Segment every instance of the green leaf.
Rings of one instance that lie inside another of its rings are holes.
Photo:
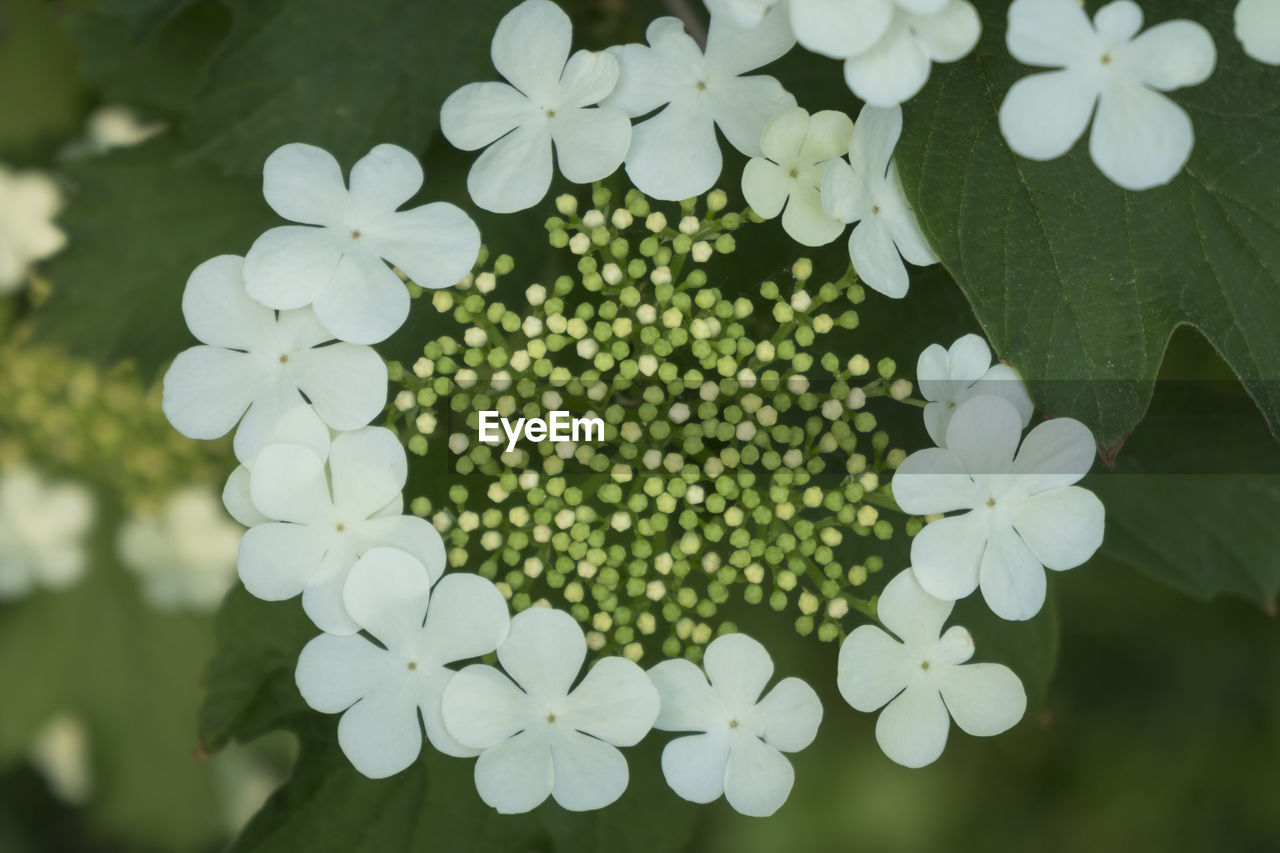
[[[77,56],[74,45],[64,31],[54,4],[32,0],[7,0],[0,8],[0,80],[5,82],[0,87],[0,160],[25,160],[44,162],[57,145],[78,132],[88,92],[76,73]]]
[[[1182,323],[1200,329],[1238,375],[1275,432],[1280,426],[1280,387],[1266,382],[1280,373],[1280,196],[1273,190],[1280,179],[1280,69],[1247,59],[1233,33],[1233,1],[1172,0],[1161,5],[1148,23],[1184,16],[1208,26],[1218,47],[1218,67],[1207,84],[1170,93],[1192,116],[1197,139],[1188,167],[1166,187],[1129,193],[1110,183],[1091,162],[1084,139],[1059,160],[1041,163],[1014,156],[998,131],[997,109],[1013,81],[1038,70],[1013,61],[1005,47],[1006,0],[976,0],[985,28],[976,53],[956,64],[935,65],[928,88],[906,106],[907,129],[896,153],[903,180],[932,245],[965,292],[994,347],[1030,379],[1035,399],[1051,414],[1075,416],[1093,428],[1103,448],[1115,449],[1145,412],[1170,334]]]

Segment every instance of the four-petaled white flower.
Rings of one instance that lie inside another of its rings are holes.
[[[1127,190],[1142,190],[1167,183],[1181,170],[1192,150],[1194,135],[1190,117],[1162,92],[1203,83],[1215,69],[1216,53],[1212,38],[1202,25],[1188,20],[1166,21],[1137,36],[1144,20],[1141,8],[1129,0],[1118,0],[1099,9],[1092,24],[1077,0],[1016,0],[1009,6],[1007,44],[1012,55],[1025,64],[1061,69],[1032,75],[1015,82],[999,109],[999,125],[1012,151],[1034,160],[1051,160],[1068,152],[1093,120],[1088,148],[1094,162],[1106,177]]]
[[[303,224],[271,228],[256,240],[245,258],[244,276],[251,297],[279,311],[311,305],[320,321],[339,340],[362,344],[379,343],[401,326],[408,315],[410,300],[406,286],[384,260],[392,263],[422,288],[453,286],[469,272],[478,255],[481,237],[473,221],[453,204],[435,202],[401,212],[397,209],[417,193],[423,182],[422,167],[413,155],[396,145],[378,144],[351,169],[349,191],[336,159],[322,148],[294,142],[274,151],[264,165],[263,193],[269,205],[283,218]]]
[[[1021,425],[1024,429],[1030,422],[1034,406],[1020,377],[1010,365],[1002,364],[991,365],[991,352],[986,342],[979,335],[967,334],[956,340],[949,349],[933,343],[919,355],[917,367],[917,384],[924,399],[930,401],[923,410],[924,422],[930,438],[940,447],[944,447],[947,427],[955,410],[968,399],[981,394],[993,394],[1004,397],[1016,408],[1021,418]]]
[[[813,689],[798,678],[787,677],[760,698],[774,671],[768,651],[758,642],[742,634],[728,634],[714,640],[706,649],[703,661],[707,674],[686,659],[663,660],[648,671],[663,704],[654,728],[670,731],[701,733],[671,740],[662,751],[662,767],[668,783],[680,797],[698,803],[712,802],[723,794],[733,809],[751,816],[770,816],[786,801],[794,780],[794,770],[782,752],[799,752],[814,740],[822,715],[821,703]]]
[[[76,582],[85,572],[87,561],[84,539],[92,524],[94,516],[94,503],[91,493],[81,485],[71,483],[49,484],[32,469],[20,467],[0,473],[0,601],[18,598],[38,586],[56,590],[64,589]]]
[[[609,53],[581,50],[570,56],[572,26],[569,17],[551,0],[526,0],[503,17],[494,34],[491,53],[495,67],[509,82],[472,82],[453,93],[442,105],[441,131],[453,146],[469,151],[489,146],[470,168],[467,184],[473,202],[493,212],[508,213],[530,208],[544,197],[551,183],[553,143],[561,172],[574,183],[589,183],[609,176],[621,165],[631,139],[630,119],[618,109],[594,106],[612,92],[618,80],[618,61]]]
[[[1239,0],[1234,13],[1235,32],[1247,55],[1261,62],[1280,66],[1280,3],[1275,0]]]
[[[837,59],[845,59],[844,74],[850,89],[868,104],[883,107],[897,106],[918,93],[928,79],[933,62],[955,62],[969,53],[978,42],[982,26],[975,8],[965,0],[790,0],[790,23],[798,41],[809,50]]]
[[[902,258],[921,266],[937,263],[937,258],[929,247],[903,190],[892,155],[902,129],[902,115],[899,107],[885,109],[865,105],[854,126],[848,161],[834,158],[827,166],[821,188],[823,206],[829,216],[842,223],[856,223],[848,242],[851,261],[860,278],[870,287],[892,298],[901,298],[909,289],[909,279]]]
[[[497,652],[506,675],[487,665],[472,665],[459,672],[445,689],[442,709],[445,726],[456,741],[482,751],[475,766],[476,787],[483,801],[503,813],[528,812],[551,795],[562,808],[577,811],[601,808],[617,800],[630,778],[626,761],[616,747],[634,745],[648,733],[659,713],[659,696],[652,683],[635,663],[620,657],[604,657],[574,686],[587,650],[583,632],[568,613],[543,607],[532,607],[513,617],[509,636]]]
[[[1023,418],[1006,398],[987,394],[971,398],[955,412],[947,429],[945,447],[922,450],[905,459],[892,478],[893,497],[905,512],[923,515],[965,510],[963,514],[940,519],[925,526],[912,542],[911,562],[920,584],[930,594],[947,602],[962,599],[980,586],[986,603],[997,616],[1009,620],[1028,620],[1042,608],[1046,591],[1045,568],[1060,571],[1079,566],[1091,557],[1103,541],[1104,507],[1092,492],[1074,485],[1090,469],[1097,449],[1092,434],[1081,422],[1068,418],[1049,419],[1029,432],[1019,447]]]
[[[45,174],[35,171],[13,172],[0,164],[0,295],[17,290],[27,279],[32,264],[56,254],[66,244],[66,236],[53,222],[61,208],[62,199],[56,183]]]
[[[407,552],[425,565],[432,580],[443,575],[446,551],[439,533],[427,520],[402,514],[402,490],[408,474],[405,452],[394,432],[376,426],[337,435],[326,460],[307,447],[294,444],[271,444],[259,453],[249,475],[251,505],[273,522],[254,525],[243,536],[236,566],[248,592],[265,600],[285,600],[301,593],[304,610],[321,630],[335,634],[353,634],[359,627],[343,607],[342,589],[351,566],[362,553],[376,546],[391,546]]]
[[[995,736],[1014,726],[1025,713],[1026,695],[1020,680],[1007,666],[991,663],[966,663],[975,652],[972,637],[964,627],[954,626],[942,632],[954,603],[941,601],[924,592],[909,568],[896,575],[886,586],[878,602],[877,617],[897,638],[875,625],[861,625],[847,637],[839,652],[837,685],[844,699],[857,710],[870,713],[884,706],[876,724],[876,738],[883,752],[895,762],[914,769],[932,763],[943,753],[952,718],[964,732],[976,736]]]
[[[765,125],[760,144],[764,157],[750,159],[743,173],[742,186],[745,199],[756,213],[766,218],[773,218],[781,212],[783,229],[796,241],[808,247],[828,244],[842,233],[845,224],[830,218],[823,208],[820,188],[827,163],[848,153],[854,124],[844,112],[822,111],[811,116],[801,106],[781,111]]]
[[[191,332],[204,344],[181,352],[165,375],[162,407],[172,426],[188,437],[206,439],[219,438],[240,422],[234,441],[238,458],[252,458],[286,415],[301,421],[309,420],[307,413],[293,411],[304,404],[303,393],[322,422],[335,429],[352,430],[366,425],[381,412],[386,400],[386,367],[373,348],[346,343],[331,343],[333,335],[319,323],[310,307],[277,313],[252,299],[246,291],[242,274],[243,260],[235,256],[221,256],[202,263],[190,276],[183,298],[183,312]]]
[[[769,119],[784,109],[795,106],[795,100],[773,76],[741,76],[784,55],[795,42],[782,15],[776,7],[766,12],[758,26],[744,30],[723,17],[713,16],[704,53],[675,17],[655,19],[646,30],[647,45],[631,44],[609,49],[619,60],[620,74],[616,90],[603,102],[635,118],[660,110],[634,126],[625,164],[629,178],[642,193],[664,200],[683,200],[711,189],[721,172],[722,156],[715,132],[717,126],[733,146],[751,158],[761,156],[761,134]]]
[[[434,585],[426,568],[414,557],[396,548],[371,548],[351,569],[343,591],[344,604],[357,625],[381,644],[381,648],[359,634],[345,635],[323,634],[310,641],[300,654],[295,680],[306,703],[320,712],[343,714],[338,726],[339,746],[358,771],[371,778],[383,778],[404,770],[418,757],[422,744],[422,723],[432,746],[455,757],[475,754],[450,738],[440,717],[441,694],[455,674],[448,664],[479,657],[495,650],[508,634],[509,618],[505,599],[491,582],[471,573],[448,574]]]

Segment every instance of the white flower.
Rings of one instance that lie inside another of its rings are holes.
[[[1005,398],[987,394],[974,397],[958,408],[947,429],[945,447],[922,450],[906,458],[892,479],[893,496],[904,511],[920,515],[966,510],[964,514],[941,519],[926,525],[912,541],[911,560],[916,577],[928,594],[948,602],[964,598],[980,585],[985,600],[995,614],[1006,620],[1030,620],[1043,606],[1046,587],[1044,568],[1059,571],[1076,567],[1088,560],[1102,543],[1104,507],[1092,492],[1073,485],[1090,469],[1096,450],[1094,439],[1085,425],[1071,418],[1052,418],[1029,432],[1019,448],[1022,416]]]
[[[613,90],[618,78],[618,61],[609,53],[581,50],[570,56],[572,26],[569,17],[551,0],[526,0],[503,17],[494,34],[491,53],[496,69],[511,83],[491,82],[470,83],[455,92],[442,104],[441,131],[454,146],[467,151],[490,146],[473,164],[467,182],[472,199],[481,207],[504,214],[532,207],[545,196],[552,178],[552,148],[554,144],[561,172],[574,183],[589,183],[609,176],[621,165],[631,139],[630,119],[617,108],[593,108]]]
[[[16,468],[0,473],[0,601],[14,599],[39,586],[55,590],[67,588],[82,576],[88,565],[84,540],[94,518],[94,502],[89,490],[77,484],[66,483],[50,485],[32,469]]]
[[[954,62],[968,54],[978,42],[982,27],[975,8],[965,0],[790,0],[790,23],[799,43],[814,52],[845,61],[845,79],[851,90],[866,103],[881,107],[897,106],[919,92],[929,77],[932,62]]]
[[[928,245],[904,193],[892,155],[901,132],[902,115],[899,107],[887,109],[864,106],[854,126],[848,161],[836,159],[828,163],[821,187],[822,203],[828,215],[842,223],[857,223],[850,236],[848,246],[852,263],[859,276],[868,286],[892,298],[904,297],[909,287],[909,279],[902,258],[921,266],[937,263],[937,259]]]
[[[801,751],[814,740],[823,713],[816,693],[805,682],[790,676],[760,698],[774,671],[768,651],[752,638],[739,634],[726,634],[706,647],[703,662],[707,674],[683,658],[664,661],[648,670],[661,698],[662,708],[655,729],[700,733],[671,740],[662,751],[662,768],[669,785],[682,798],[699,803],[712,802],[723,794],[730,805],[741,813],[753,816],[770,816],[786,801],[794,782],[794,769],[782,753]]]
[[[919,355],[917,367],[917,383],[923,397],[930,402],[923,409],[924,422],[930,438],[940,447],[944,447],[947,427],[956,408],[969,399],[980,394],[994,394],[1003,397],[1013,404],[1020,416],[1022,429],[1029,425],[1034,406],[1020,377],[1011,366],[1004,364],[991,365],[991,354],[987,343],[978,335],[968,334],[956,340],[949,349],[933,343]]]
[[[761,157],[760,141],[764,126],[777,112],[795,105],[795,99],[772,76],[741,76],[784,55],[795,42],[782,15],[775,7],[753,29],[743,29],[720,17],[712,17],[705,52],[701,51],[677,18],[663,17],[652,22],[645,33],[649,45],[631,44],[609,49],[619,60],[620,72],[618,86],[603,105],[618,108],[634,118],[659,110],[655,115],[634,125],[625,171],[638,189],[651,197],[668,200],[682,200],[708,191],[720,176],[722,157],[715,131],[716,126],[736,149],[750,157]]]
[[[0,165],[0,295],[17,290],[26,280],[33,264],[58,252],[66,244],[66,235],[53,223],[62,206],[62,199],[56,183],[43,173],[34,171],[14,172]]]
[[[82,716],[74,712],[64,711],[55,715],[42,725],[27,749],[27,759],[44,778],[52,792],[62,801],[74,806],[82,806],[88,802],[94,789],[90,750],[89,730]]]
[[[432,587],[432,576],[416,558],[395,548],[373,548],[352,567],[342,592],[345,606],[358,626],[382,645],[378,646],[359,634],[342,635],[322,634],[305,645],[296,667],[296,683],[307,705],[324,713],[343,713],[337,729],[340,747],[358,771],[371,778],[384,778],[407,768],[418,757],[422,744],[422,724],[433,747],[457,757],[475,754],[452,739],[443,726],[440,710],[442,692],[456,673],[446,665],[492,653],[507,636],[509,620],[506,602],[493,583],[470,573],[448,574]]]
[[[433,580],[445,572],[445,549],[439,533],[426,519],[402,515],[402,489],[408,474],[404,449],[394,433],[384,428],[370,427],[336,436],[326,460],[303,445],[273,444],[260,451],[249,475],[251,504],[272,522],[254,525],[243,536],[236,566],[248,592],[265,600],[285,600],[301,593],[304,609],[316,625],[328,633],[350,634],[358,627],[342,606],[342,588],[349,570],[359,555],[376,546],[391,546],[407,552],[424,564]]]
[[[705,4],[713,17],[718,15],[726,18],[736,26],[745,29],[755,28],[774,8],[780,7],[779,17],[786,19],[786,0],[705,0]]]
[[[615,801],[627,787],[629,776],[626,760],[616,747],[635,745],[651,728],[659,710],[658,693],[638,665],[621,657],[604,657],[574,686],[588,649],[581,629],[567,612],[534,606],[513,617],[509,635],[497,655],[508,676],[487,665],[472,665],[459,672],[445,689],[442,708],[445,727],[458,742],[482,751],[475,766],[476,787],[483,801],[503,813],[525,813],[551,796],[565,809],[579,811],[601,808]]]
[[[1275,0],[1240,0],[1234,12],[1235,33],[1249,56],[1263,63],[1280,65],[1280,3]]]
[[[88,144],[92,150],[99,152],[138,145],[164,131],[166,125],[156,122],[147,122],[131,107],[120,105],[105,105],[96,109],[89,117],[87,125]]]
[[[277,429],[278,421],[288,415],[300,422],[310,419],[305,413],[293,413],[304,401],[304,393],[319,419],[334,429],[351,430],[366,425],[381,412],[386,400],[386,367],[372,348],[346,343],[327,344],[334,336],[318,322],[310,307],[277,313],[253,300],[245,290],[241,257],[221,256],[202,263],[190,276],[183,298],[183,311],[190,331],[204,344],[181,352],[165,375],[162,407],[172,426],[188,437],[206,439],[221,437],[240,421],[235,438],[236,455],[243,460],[251,457]]]
[[[999,110],[999,125],[1013,151],[1032,160],[1051,160],[1067,152],[1094,120],[1088,148],[1093,160],[1106,177],[1127,190],[1141,190],[1168,183],[1181,169],[1190,155],[1194,139],[1192,124],[1184,110],[1160,92],[1203,83],[1215,69],[1216,53],[1212,38],[1202,25],[1184,19],[1158,24],[1135,38],[1143,23],[1142,9],[1129,0],[1118,0],[1099,9],[1091,25],[1083,7],[1074,0],[1016,0],[1009,6],[1007,44],[1012,56],[1026,64],[1061,69],[1022,78],[1009,90]]]
[[[876,606],[878,618],[897,638],[875,625],[861,625],[847,637],[839,652],[837,684],[843,698],[858,711],[871,712],[884,707],[876,723],[876,738],[882,750],[892,761],[913,768],[929,765],[943,753],[952,718],[964,732],[974,736],[993,736],[1008,730],[1022,718],[1026,705],[1026,694],[1018,677],[1004,665],[989,663],[966,663],[975,652],[972,637],[964,627],[954,626],[941,633],[954,605],[934,598],[922,589],[911,570],[904,570],[887,584]]]
[[[379,144],[355,164],[350,173],[350,190],[345,186],[339,164],[327,151],[297,142],[278,148],[264,164],[264,195],[269,205],[285,219],[306,224],[272,228],[259,237],[246,255],[244,275],[251,297],[280,311],[312,305],[320,322],[340,340],[367,345],[383,340],[401,326],[408,315],[410,300],[404,283],[383,261],[392,263],[422,288],[453,286],[469,272],[478,255],[481,237],[473,221],[456,206],[439,201],[404,211],[396,210],[417,193],[423,182],[422,167],[411,153],[395,145]]]
[[[215,610],[236,576],[236,558],[242,532],[241,528],[226,517],[215,495],[205,487],[189,486],[176,491],[167,497],[158,514],[132,517],[122,523],[118,536],[118,548],[122,562],[142,579],[144,596],[153,606],[163,610],[184,609]]]
[[[803,108],[795,107],[780,112],[765,125],[760,144],[764,157],[750,159],[744,171],[742,181],[744,197],[754,211],[765,218],[773,218],[781,212],[783,229],[796,241],[808,247],[828,244],[841,234],[845,225],[827,215],[823,208],[820,187],[828,161],[848,153],[854,125],[846,114],[835,111],[821,111],[811,116]]]

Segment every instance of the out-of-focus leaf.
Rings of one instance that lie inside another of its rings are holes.
[[[37,0],[6,0],[0,7],[0,160],[43,161],[52,147],[77,132],[88,91],[76,72],[77,58],[75,48],[58,18],[58,9],[54,4]]]

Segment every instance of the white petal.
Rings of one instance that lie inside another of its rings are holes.
[[[1072,486],[1041,493],[1018,503],[1010,510],[1010,519],[1015,529],[1039,562],[1047,568],[1060,571],[1079,566],[1092,557],[1102,542],[1104,526],[1104,506],[1093,493],[1080,487]]]
[[[485,147],[539,114],[539,110],[523,93],[506,83],[492,82],[477,82],[467,84],[454,92],[447,98],[441,108],[440,125],[442,133],[454,147],[468,151]]]
[[[565,725],[616,746],[631,746],[637,743],[649,732],[658,716],[660,705],[659,692],[641,668],[627,659],[615,656],[602,659],[591,668],[581,682],[560,706],[561,712],[557,719]]]
[[[1019,413],[1024,428],[1030,423],[1034,410],[1034,405],[1021,378],[1013,367],[1005,364],[995,364],[987,371],[978,382],[971,387],[970,392],[974,396],[985,393],[998,395],[1009,401]]]
[[[811,121],[808,111],[800,107],[794,107],[780,111],[774,115],[763,128],[759,143],[762,155],[780,164],[784,163],[789,164],[799,159],[799,154],[804,144]],[[847,153],[847,139],[845,150],[835,152],[822,160]]]
[[[636,187],[649,196],[663,200],[681,200],[698,195],[712,188],[719,176],[722,164],[721,152],[715,135],[713,119],[694,100],[672,103],[654,116],[633,126],[632,142],[625,164],[627,174]]]
[[[1013,621],[1025,621],[1035,616],[1043,606],[1046,592],[1046,581],[1044,568],[1020,537],[1009,527],[1002,530],[992,530],[980,569],[980,585],[984,599],[994,614],[1003,619]]]
[[[224,486],[222,497],[224,507],[232,518],[247,528],[270,521],[252,503],[249,493],[249,470],[241,464],[229,476]]]
[[[619,62],[619,79],[616,87],[602,105],[617,108],[634,118],[648,113],[669,102],[678,90],[692,88],[703,74],[705,63],[701,50],[685,32],[681,21],[672,17],[662,17],[651,22],[646,31],[646,38],[650,46],[631,44],[610,48],[610,52]]]
[[[742,183],[743,196],[754,212],[766,219],[774,218],[781,212],[791,190],[792,182],[786,170],[778,165],[763,158],[752,158],[743,170]]]
[[[340,166],[330,153],[315,146],[299,143],[289,143],[275,150],[266,160],[263,171],[263,190],[266,201],[282,217],[291,221],[316,225],[342,224],[346,216],[348,200]]]
[[[334,509],[339,513],[361,519],[370,517],[401,492],[407,477],[407,462],[404,449],[393,431],[380,427],[369,427],[352,432],[344,433],[335,438],[331,448],[329,464],[332,477]]]
[[[794,677],[788,677],[780,681],[753,709],[743,727],[762,738],[768,745],[784,752],[797,752],[811,744],[816,736],[823,714],[821,703],[815,691],[806,682]]]
[[[631,127],[629,118],[619,110],[608,108],[572,109],[559,115],[550,123],[560,172],[569,180],[576,183],[589,183],[612,175],[621,165],[630,145]]]
[[[912,208],[906,198],[899,176],[896,161],[890,165],[885,183],[877,197],[880,210],[878,216],[886,225],[898,251],[907,261],[919,266],[927,266],[938,262],[938,258],[928,244]]]
[[[790,0],[789,9],[791,25],[800,44],[810,50],[835,59],[842,59],[865,52],[881,37],[888,28],[893,12],[893,3],[885,0]]]
[[[440,752],[455,757],[476,757],[481,750],[467,746],[456,740],[449,732],[443,719],[442,708],[443,692],[456,674],[453,670],[442,667],[434,667],[426,670],[420,670],[424,676],[418,688],[418,703],[428,741]]]
[[[902,509],[911,514],[924,515],[971,508],[980,504],[984,499],[958,456],[951,451],[939,448],[930,448],[911,454],[896,470],[891,481],[895,500]]]
[[[734,737],[725,773],[725,796],[729,805],[742,814],[757,817],[766,817],[776,812],[786,800],[794,783],[794,770],[788,760],[778,750],[754,737],[745,734]]]
[[[331,438],[329,427],[321,420],[312,406],[307,404],[294,394],[296,404],[280,412],[271,414],[266,419],[267,425],[264,429],[253,431],[242,430],[237,432],[234,448],[236,456],[243,466],[251,467],[259,452],[267,445],[278,443],[299,444],[311,449],[322,458],[327,457]],[[266,404],[261,400],[255,407]]]
[[[313,451],[301,445],[287,444],[268,445],[259,453],[250,477],[250,493],[253,504],[269,518],[304,524],[328,518],[331,508],[328,483],[325,473],[323,460]]]
[[[910,22],[911,31],[933,62],[954,62],[966,56],[976,45],[981,35],[981,21],[974,6],[965,0],[944,0],[945,4],[937,13],[913,16]]]
[[[1241,42],[1247,55],[1261,62],[1272,64],[1280,64],[1280,7],[1272,0],[1240,0],[1235,9],[1234,18],[1236,36]]]
[[[326,633],[345,636],[357,633],[361,627],[349,614],[343,602],[343,590],[350,569],[356,561],[356,555],[352,550],[330,540],[330,548],[303,591],[301,601],[304,612],[317,627]]]
[[[1102,94],[1090,138],[1090,153],[1096,165],[1110,180],[1125,189],[1142,190],[1167,183],[1175,177],[1189,158],[1194,140],[1192,124],[1185,111],[1170,99],[1133,80],[1118,80]]]
[[[516,735],[484,751],[477,760],[475,767],[475,780],[478,793],[483,801],[501,813],[512,814],[528,812],[543,802],[552,793],[555,777],[550,746],[542,735],[526,731]]]
[[[709,85],[707,92],[709,107],[719,128],[731,145],[748,157],[761,156],[760,142],[763,131],[769,120],[780,111],[795,106],[795,98],[773,77],[758,75],[747,77],[737,77],[715,81]]]
[[[338,739],[340,747],[358,771],[371,778],[385,778],[408,768],[420,754],[422,743],[422,733],[416,701],[407,685],[391,684],[366,696],[346,711],[339,722]]]
[[[904,21],[895,21],[877,43],[865,52],[847,59],[844,66],[845,81],[852,91],[869,105],[891,107],[902,103],[918,93],[928,79],[931,66],[930,58],[908,29]]]
[[[473,201],[482,208],[498,213],[511,213],[531,207],[544,197],[550,185],[552,168],[551,137],[547,123],[540,119],[517,128],[485,150],[476,161],[468,174],[467,186]]]
[[[602,808],[617,800],[626,788],[629,780],[629,772],[625,758],[614,746],[572,730],[563,730],[550,743],[554,770],[553,797],[560,806],[570,811],[584,811]]]
[[[569,55],[572,27],[569,17],[551,0],[526,0],[502,18],[493,37],[491,54],[495,67],[508,81],[535,101],[549,101],[554,95],[556,86]]]
[[[372,547],[384,546],[396,548],[410,554],[422,562],[434,584],[445,572],[446,554],[443,540],[432,524],[425,519],[399,514],[399,502],[394,499],[389,503],[397,512],[384,515],[380,512],[370,519],[350,524],[347,528],[360,540],[356,550],[362,551]]]
[[[608,96],[616,87],[619,75],[619,67],[617,59],[613,54],[602,51],[580,50],[573,54],[565,66],[558,85],[554,107],[558,110],[571,110],[597,104]]]
[[[524,610],[512,619],[508,638],[498,650],[498,658],[506,672],[533,698],[554,701],[567,695],[582,666],[586,653],[585,637],[573,617],[561,610],[539,607]]]
[[[286,600],[300,594],[318,569],[327,549],[327,544],[324,538],[305,525],[285,523],[264,523],[252,527],[244,534],[239,547],[237,562],[238,573],[247,590],[257,598],[270,601]]]
[[[844,229],[844,224],[829,217],[823,208],[820,192],[815,187],[796,185],[792,191],[781,220],[784,229],[796,242],[806,246],[820,246],[828,244],[841,235]]]
[[[193,271],[187,282],[182,299],[182,311],[188,327],[199,341],[212,346],[250,351],[257,349],[274,336],[275,318],[273,311],[248,296],[243,277],[243,258],[224,254],[204,262]]]
[[[662,769],[668,784],[677,795],[686,800],[697,803],[709,803],[720,797],[724,791],[727,765],[730,754],[730,739],[726,732],[718,731],[714,733],[688,736],[675,739],[668,743],[663,750],[661,760]]]
[[[164,376],[162,408],[166,417],[177,431],[190,438],[211,439],[223,436],[239,421],[263,383],[260,362],[251,355],[230,350],[206,346],[196,346],[179,354]]]
[[[252,298],[272,308],[284,310],[304,307],[311,303],[316,293],[331,282],[343,254],[343,244],[335,231],[303,226],[283,226],[270,229],[256,239],[246,256],[243,271],[247,291]]]
[[[852,140],[854,122],[845,113],[832,110],[825,110],[814,113],[808,124],[800,150],[801,162],[818,163],[848,154]]]
[[[511,680],[494,668],[486,665],[474,664],[463,669],[453,677],[444,690],[441,709],[445,725],[450,735],[461,743],[473,748],[486,749],[505,741],[526,727],[530,722],[528,698]]]
[[[769,653],[761,643],[743,634],[732,633],[719,636],[707,646],[703,658],[703,665],[709,681],[731,715],[745,715],[756,703],[773,674],[774,668]]]
[[[837,685],[842,697],[856,710],[870,712],[883,706],[904,689],[913,674],[910,668],[915,664],[903,645],[876,625],[861,625],[848,635],[841,647],[838,660]]]
[[[405,285],[379,257],[364,247],[350,245],[333,272],[332,279],[326,288],[316,295],[313,305],[317,319],[339,340],[355,344],[374,344],[385,340],[403,324],[409,313],[410,299]]]
[[[910,768],[923,767],[935,761],[942,753],[946,743],[950,722],[947,710],[937,690],[923,685],[908,688],[886,706],[877,720],[876,739],[886,756],[897,763]]]
[[[1022,684],[1015,674],[1005,666],[991,663],[978,663],[948,668],[937,674],[940,692],[950,714],[960,728],[968,734],[975,736],[993,736],[1008,730],[1022,718],[1026,707],[1026,695]]]
[[[908,274],[888,227],[879,218],[871,217],[862,221],[853,229],[848,244],[851,262],[860,279],[871,288],[891,298],[901,298],[907,293],[909,286]]]
[[[928,662],[933,666],[948,668],[962,664],[971,659],[975,651],[974,641],[968,630],[960,626],[952,626],[941,636],[927,657]]]
[[[725,722],[726,712],[719,698],[709,684],[702,670],[696,665],[684,659],[677,658],[660,662],[648,671],[648,676],[658,691],[661,703],[661,710],[654,724],[655,728],[668,731],[705,731]]]
[[[998,118],[1001,131],[1012,150],[1019,155],[1036,160],[1049,160],[1061,156],[1071,149],[1087,127],[1099,93],[1093,81],[1079,71],[1068,69],[1031,75],[1016,82],[1010,89],[1001,105]]]
[[[398,208],[417,193],[423,182],[422,166],[414,155],[400,146],[384,143],[376,146],[355,164],[351,170],[349,195],[354,220],[361,225],[375,220]]]
[[[986,513],[978,511],[941,519],[930,523],[913,538],[911,552],[912,569],[922,588],[930,595],[943,601],[955,601],[968,596],[978,587],[981,562],[986,551],[989,523]]]
[[[1074,0],[1015,0],[1008,9],[1007,46],[1013,57],[1026,64],[1048,67],[1062,67],[1086,57],[1092,58],[1098,46],[1098,38],[1082,5]]]
[[[825,168],[820,191],[825,212],[834,219],[847,224],[859,220],[869,212],[870,201],[865,192],[864,182],[857,177],[847,160],[838,158],[830,161]],[[857,139],[855,130],[855,144]]]
[[[1091,467],[1098,451],[1091,431],[1082,423],[1070,418],[1054,418],[1038,425],[1028,433],[1019,449],[1013,468],[1016,477],[1016,486],[1020,494],[1028,495],[1072,485],[1082,478]]]
[[[1131,0],[1116,0],[1099,9],[1094,18],[1094,27],[1102,38],[1113,43],[1124,43],[1133,38],[1142,27],[1143,15],[1141,8]]]
[[[931,440],[940,447],[945,447],[945,433],[951,417],[951,412],[947,403],[939,402],[931,402],[924,407],[923,416],[926,430]]]
[[[921,651],[933,647],[938,641],[942,628],[954,607],[951,602],[938,599],[928,593],[919,583],[912,570],[904,570],[894,577],[886,586],[879,599],[877,614],[881,622],[902,640],[910,651]]]
[[[861,110],[855,124],[850,146],[849,159],[855,173],[864,180],[880,178],[887,174],[892,155],[902,130],[902,112],[898,106],[880,107],[866,105]]]
[[[991,354],[989,346],[981,336],[974,334],[968,334],[956,340],[947,351],[948,371],[951,378],[970,383],[977,381],[987,372],[991,364]]]
[[[452,204],[435,202],[405,211],[397,212],[371,225],[362,240],[371,251],[395,265],[420,287],[430,288],[451,286],[462,280],[471,270],[478,255],[481,239],[478,228],[469,216]]]
[[[475,574],[450,574],[439,580],[432,590],[425,626],[420,643],[422,656],[433,663],[446,664],[476,658],[495,651],[508,635],[510,620],[505,600],[494,584]]]
[[[1123,48],[1122,59],[1150,86],[1164,91],[1203,83],[1213,72],[1216,61],[1216,51],[1212,37],[1201,24],[1186,20],[1175,20],[1160,24],[1144,32]]]
[[[1005,398],[992,395],[978,395],[961,404],[954,413],[947,430],[946,447],[962,461],[968,473],[975,476],[1007,473],[1013,466],[1014,455],[1021,435],[1021,415]]]
[[[343,603],[352,620],[389,649],[405,652],[418,649],[430,593],[430,579],[421,563],[407,553],[391,548],[373,548],[366,552],[350,569],[343,590]]]
[[[323,634],[309,641],[299,656],[295,676],[300,693],[310,707],[324,713],[338,713],[345,710],[365,696],[374,692],[392,676],[400,675],[391,668],[394,662],[386,651],[377,647],[359,635],[341,636]]]
[[[386,402],[386,367],[376,351],[368,347],[344,343],[336,343],[329,346],[310,349],[291,358],[288,368],[298,387],[311,402],[320,418],[332,428],[342,430],[359,429],[378,416]]]
[[[776,5],[767,11],[756,26],[744,29],[725,17],[713,17],[709,25],[705,53],[707,65],[712,69],[715,77],[720,78],[729,75],[740,75],[768,64],[786,54],[797,43],[784,10]]]

